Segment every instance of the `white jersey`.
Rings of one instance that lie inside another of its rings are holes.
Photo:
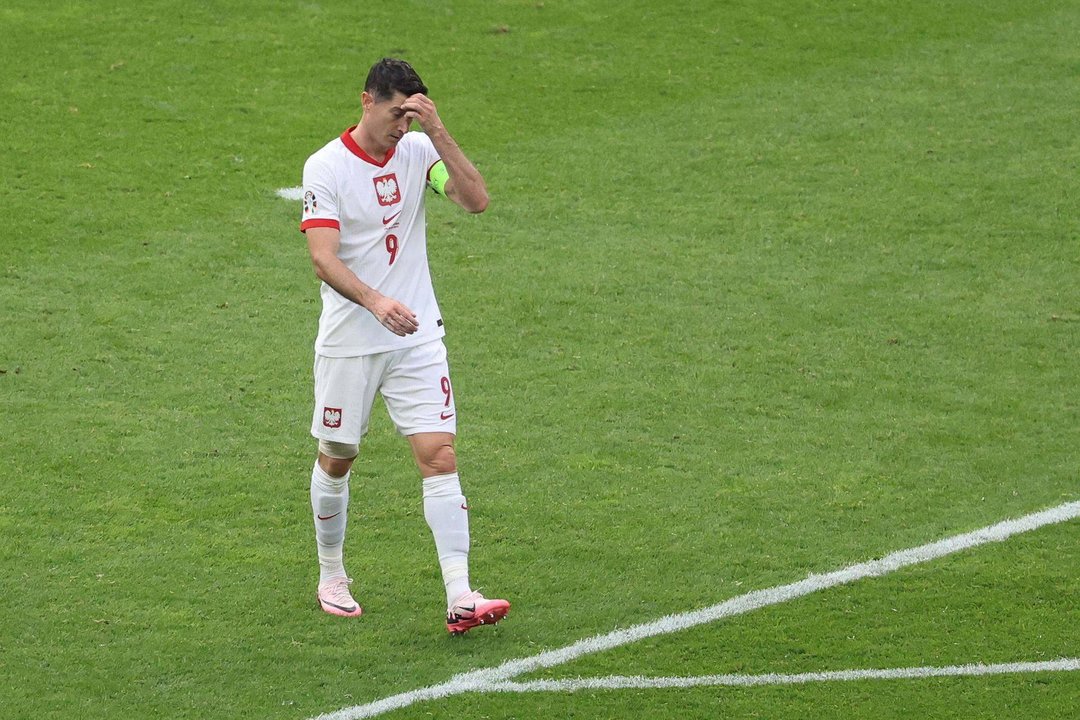
[[[384,327],[369,311],[344,297],[324,282],[321,286],[322,308],[315,351],[327,357],[353,357],[412,347],[446,335],[430,277],[426,245],[425,192],[431,167],[440,159],[428,136],[421,132],[407,132],[381,164],[365,153],[350,136],[351,128],[312,155],[305,164],[303,174],[304,205],[302,213],[301,232],[314,227],[332,227],[340,230],[339,259],[363,282],[384,295],[403,303],[416,314],[420,326],[416,332],[401,338]]]

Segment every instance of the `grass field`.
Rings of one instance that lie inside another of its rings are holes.
[[[1080,5],[1074,2],[610,2],[284,2],[173,3],[116,1],[5,4],[0,10],[0,200],[8,218],[0,298],[0,718],[174,718],[306,720],[612,632],[1080,500]],[[356,120],[366,68],[386,53],[407,57],[424,77],[447,125],[487,179],[493,205],[476,218],[430,198],[429,243],[454,375],[462,478],[472,511],[474,583],[515,605],[505,623],[453,640],[444,631],[442,587],[407,445],[379,411],[354,472],[346,559],[366,615],[356,623],[319,613],[308,485],[314,447],[308,431],[318,288],[298,226],[300,207],[275,193],[298,184],[305,157]],[[577,659],[518,680],[628,675],[683,677],[1031,662],[1080,657],[1080,521],[1070,520],[909,568]],[[1061,672],[761,686],[458,694],[389,711],[384,718],[1066,718],[1080,715],[1080,672]]]

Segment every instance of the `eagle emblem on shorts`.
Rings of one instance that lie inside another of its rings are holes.
[[[336,408],[324,407],[323,418],[323,425],[328,428],[334,429],[339,428],[341,424],[342,412],[341,408]]]
[[[391,173],[387,175],[377,177],[373,180],[379,204],[382,206],[389,206],[399,203],[401,199],[399,185],[395,174]]]

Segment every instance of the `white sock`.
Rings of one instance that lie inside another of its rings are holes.
[[[313,512],[320,569],[320,584],[332,579],[347,576],[343,564],[343,547],[347,518],[350,472],[340,478],[334,478],[323,470],[317,461],[313,469],[310,490],[311,503]]]
[[[467,503],[461,491],[458,473],[427,477],[423,482],[423,500],[425,517],[434,537],[446,591],[448,608],[459,596],[470,591],[468,572],[468,557],[470,542]]]

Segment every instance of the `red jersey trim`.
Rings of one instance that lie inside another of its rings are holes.
[[[377,161],[365,152],[355,141],[350,134],[357,126],[352,126],[342,133],[340,137],[341,140],[348,150],[362,160],[366,162],[381,168],[385,166],[393,156],[397,147],[391,147],[382,162]]]
[[[327,227],[336,229],[340,229],[340,224],[338,220],[330,219],[320,219],[316,218],[303,221],[300,225],[300,231],[305,233],[308,229],[322,227]]]

